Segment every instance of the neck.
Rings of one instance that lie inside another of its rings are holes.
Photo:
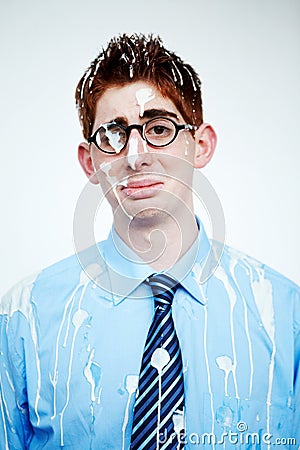
[[[136,217],[130,221],[126,216],[115,218],[114,223],[116,231],[124,242],[143,260],[157,272],[170,269],[188,250],[196,239],[198,232],[197,224],[194,213],[184,214],[172,217],[163,211],[154,210],[145,217]]]

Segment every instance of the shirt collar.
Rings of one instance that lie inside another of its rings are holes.
[[[113,226],[112,229],[106,241],[104,241],[101,252],[105,261],[109,282],[110,290],[114,304],[118,304],[128,296],[148,277],[153,273],[153,268],[142,260],[120,237]],[[168,270],[168,274],[172,276],[192,295],[194,299],[202,304],[207,303],[203,291],[202,286],[199,282],[201,271],[209,254],[211,246],[201,221],[196,216],[199,232],[197,238],[190,248],[176,264],[172,268]]]

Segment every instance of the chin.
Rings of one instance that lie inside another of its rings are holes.
[[[169,215],[166,211],[154,207],[150,207],[134,213],[132,221],[136,225],[144,226],[155,225],[159,222],[165,221],[169,216]]]

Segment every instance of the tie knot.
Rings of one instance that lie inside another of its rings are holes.
[[[171,306],[176,291],[179,286],[179,284],[176,280],[169,276],[165,274],[154,274],[148,277],[147,281],[150,286],[151,287],[155,302],[155,306]]]

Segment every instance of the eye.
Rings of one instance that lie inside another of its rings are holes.
[[[168,133],[168,128],[164,126],[158,125],[159,126],[155,126],[149,131],[152,132],[153,134],[160,135],[161,135],[165,133]]]
[[[172,123],[165,119],[156,119],[158,120],[151,121],[147,126],[145,131],[148,138],[164,138],[173,135],[174,131],[174,127]]]

